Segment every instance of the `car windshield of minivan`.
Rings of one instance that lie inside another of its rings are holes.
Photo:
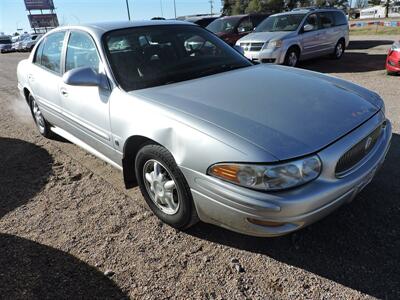
[[[105,34],[103,40],[108,59],[115,77],[119,84],[124,90],[129,91],[163,85],[192,79],[228,71],[240,68],[252,66],[253,64],[231,47],[230,47],[217,37],[200,27],[188,25],[162,25],[159,26],[136,27],[112,31]]]
[[[11,44],[12,42],[10,38],[5,38],[7,39],[0,39],[0,44]]]
[[[283,15],[271,16],[269,17],[265,20],[258,26],[257,27],[255,31],[258,32],[267,32],[290,31],[295,31],[299,26],[303,19],[305,15],[306,14],[286,14],[288,15]]]
[[[235,30],[234,29],[240,20],[242,18],[238,17],[232,17],[228,18],[224,18],[218,19],[210,23],[206,28],[212,32],[215,33],[231,33]]]

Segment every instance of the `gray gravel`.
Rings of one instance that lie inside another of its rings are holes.
[[[179,232],[161,223],[149,212],[137,188],[128,192],[123,189],[121,173],[68,142],[43,139],[36,131],[26,106],[17,96],[15,66],[26,54],[0,54],[0,297],[11,299],[98,298],[189,299],[367,299],[371,298],[400,299],[400,167],[400,127],[400,76],[386,76],[384,69],[384,58],[393,37],[357,37],[342,61],[333,61],[326,58],[304,63],[301,67],[331,74],[347,79],[376,91],[385,99],[387,112],[394,124],[394,137],[387,161],[372,183],[352,202],[325,219],[297,233],[280,238],[264,239],[243,236],[206,224],[200,224],[187,232]]]

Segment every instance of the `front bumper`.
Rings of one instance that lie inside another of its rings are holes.
[[[247,58],[255,62],[264,63],[269,63],[284,64],[285,52],[282,48],[277,48],[275,49],[264,49],[260,51],[245,51],[244,54]]]
[[[252,190],[233,185],[204,174],[181,167],[182,171],[189,183],[199,218],[204,222],[214,224],[244,234],[263,237],[283,235],[300,229],[326,216],[343,204],[352,200],[372,179],[384,160],[389,149],[392,132],[390,121],[381,133],[379,140],[372,150],[357,168],[343,178],[336,178],[334,170],[340,157],[357,142],[367,136],[380,124],[385,120],[383,113],[380,112],[370,120],[332,145],[322,150],[318,153],[323,163],[323,169],[319,178],[301,187],[283,192],[267,193]],[[248,218],[264,221],[284,223],[282,226],[275,227],[257,225],[249,222]]]

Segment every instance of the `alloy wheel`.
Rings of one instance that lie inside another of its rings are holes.
[[[37,125],[40,131],[40,132],[44,132],[46,124],[45,125],[45,120],[36,102],[33,98],[32,101],[32,111],[35,121],[36,125]]]
[[[177,213],[179,209],[181,200],[178,193],[177,189],[177,185],[169,170],[158,161],[153,159],[147,161],[144,165],[143,170],[143,176],[146,189],[151,199],[158,208],[164,213],[168,215],[173,215]]]
[[[295,67],[297,64],[298,58],[296,52],[293,51],[289,53],[288,60],[288,65],[292,67]]]

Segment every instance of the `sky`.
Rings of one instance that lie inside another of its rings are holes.
[[[90,22],[101,21],[127,20],[126,0],[53,0],[60,25],[82,24]],[[9,34],[14,33],[17,27],[29,32],[30,28],[24,3],[24,0],[0,0],[0,31]],[[174,18],[174,0],[128,0],[130,8],[131,16],[131,20],[140,20],[149,19],[156,16],[162,16],[166,18]],[[205,13],[210,13],[210,5],[209,0],[175,0],[176,4],[177,16]],[[221,0],[213,0],[214,7],[213,11],[218,13],[221,9]]]

